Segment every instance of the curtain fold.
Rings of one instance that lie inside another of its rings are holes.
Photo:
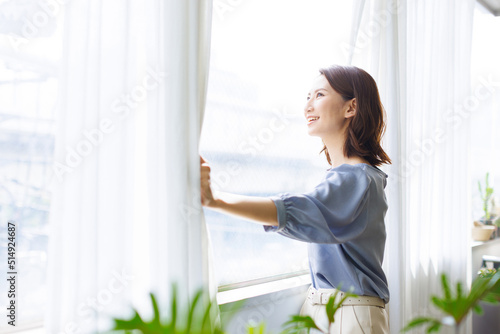
[[[463,0],[451,2],[408,1],[408,57],[407,74],[408,78],[407,113],[407,137],[405,163],[402,173],[407,190],[407,231],[405,240],[409,254],[406,259],[407,299],[414,301],[406,303],[405,314],[406,318],[421,314],[433,313],[428,304],[429,295],[441,291],[439,275],[444,272],[454,281],[466,283],[469,279],[467,271],[470,254],[470,183],[468,166],[469,160],[470,131],[468,121],[457,125],[454,120],[461,112],[471,95],[470,60],[474,1]],[[461,330],[466,332],[468,323]]]
[[[146,318],[152,314],[147,293],[152,291],[157,294],[161,308],[168,312],[171,283],[178,283],[180,300],[186,300],[199,288],[209,289],[214,299],[216,288],[211,276],[209,242],[200,201],[198,145],[203,118],[209,62],[212,1],[160,1],[76,0],[66,4],[61,76],[61,92],[57,115],[57,128],[53,174],[48,261],[48,305],[45,318],[45,329],[50,333],[69,331],[94,332],[110,329],[112,317],[129,318],[132,306],[142,311]]]
[[[352,17],[350,35],[350,41],[347,52],[347,64],[351,64],[353,60],[354,55],[357,51],[356,47],[357,41],[358,43],[359,32],[365,7],[366,0],[356,0],[351,4],[353,4],[352,8]]]
[[[151,251],[161,252],[164,257],[156,257],[157,262],[152,267],[151,275],[154,279],[153,285],[168,296],[169,287],[163,284],[168,277],[178,283],[181,289],[191,296],[197,288],[203,287],[209,290],[213,299],[217,288],[210,263],[211,249],[200,200],[199,151],[198,149],[204,112],[208,78],[212,5],[211,1],[191,1],[162,3],[161,33],[159,37],[164,53],[158,55],[157,61],[162,64],[169,81],[155,97],[153,101],[163,113],[148,112],[148,133],[147,142],[150,167],[148,173],[149,197],[154,209],[151,209],[151,221],[157,226],[151,233]],[[163,220],[166,220],[173,223],[166,225]],[[156,48],[154,41],[150,48]]]
[[[392,1],[373,1],[357,0],[354,4],[355,11],[353,20],[357,26],[352,28],[352,34],[350,48],[352,57],[348,59],[348,63],[367,70],[376,80],[387,117],[387,127],[384,139],[383,145],[393,164],[381,167],[389,176],[389,180],[386,190],[389,206],[386,216],[386,225],[387,235],[385,256],[383,265],[388,281],[391,294],[391,299],[388,307],[391,332],[396,332],[403,327],[405,320],[401,311],[404,304],[405,286],[405,278],[404,271],[406,252],[404,239],[405,235],[405,188],[399,177],[402,161],[405,154],[405,143],[407,139],[403,130],[405,126],[406,66],[406,2]]]
[[[440,273],[445,272],[455,281],[467,282],[470,204],[468,161],[469,132],[465,121],[456,129],[450,121],[455,113],[460,111],[455,107],[470,95],[470,49],[474,1],[469,0],[436,2],[429,1],[359,0],[353,5],[365,11],[351,41],[352,64],[368,71],[378,83],[382,101],[386,110],[388,126],[383,145],[394,163],[383,168],[389,174],[389,183],[386,191],[389,203],[386,224],[388,234],[384,269],[388,277],[391,296],[389,307],[391,332],[397,332],[416,315],[431,315],[430,296],[440,292]],[[467,323],[462,330],[469,329]]]

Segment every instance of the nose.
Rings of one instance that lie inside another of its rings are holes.
[[[309,101],[308,101],[305,106],[304,109],[304,116],[307,117],[307,115],[311,110],[312,112],[312,106],[311,106]]]

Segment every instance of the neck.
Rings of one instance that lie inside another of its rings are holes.
[[[343,150],[345,139],[344,135],[341,134],[322,139],[328,151],[332,167],[333,168],[337,167],[343,164],[347,164],[368,163],[366,159],[356,156],[348,157],[344,155]]]

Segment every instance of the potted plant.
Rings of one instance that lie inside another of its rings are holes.
[[[486,172],[484,191],[480,181],[478,181],[478,187],[480,194],[483,206],[484,216],[477,221],[474,222],[474,227],[472,231],[472,235],[474,240],[481,241],[492,239],[498,237],[498,228],[496,224],[497,218],[494,214],[491,213],[491,201],[494,190],[489,184],[489,171],[487,174]],[[488,239],[488,235],[490,236]]]
[[[187,310],[183,310],[179,309],[179,301],[177,298],[177,284],[173,283],[172,288],[173,293],[170,303],[170,314],[166,317],[161,314],[156,297],[153,293],[149,293],[153,311],[153,318],[148,320],[144,320],[137,310],[133,309],[133,317],[129,319],[123,319],[113,318],[114,326],[105,333],[114,333],[171,334],[227,334],[223,327],[223,324],[217,316],[217,312],[212,312],[213,308],[218,306],[215,300],[210,301],[206,292],[201,289],[197,291],[192,300],[187,306]],[[327,334],[321,330],[310,316],[295,315],[291,315],[290,320],[282,325],[283,330],[280,334],[294,334],[308,332],[314,329],[322,333]],[[356,297],[358,296],[350,292],[345,293],[341,298],[337,298],[337,292],[328,299],[325,309],[330,326],[335,320],[334,315],[348,297]],[[269,333],[265,328],[265,323],[262,322],[256,326],[247,325],[247,334],[262,334]],[[232,309],[229,316],[230,317],[242,307],[244,302],[240,300]]]
[[[472,239],[476,241],[487,241],[491,239],[492,239],[494,232],[499,228],[495,225],[486,225],[482,222],[480,221],[474,221],[474,226],[471,231]]]
[[[442,273],[441,278],[443,297],[431,296],[431,303],[442,312],[442,317],[418,317],[410,321],[402,331],[405,332],[411,331],[422,326],[427,326],[425,333],[439,332],[444,327],[450,327],[454,328],[456,333],[459,333],[461,325],[468,314],[472,311],[479,314],[483,312],[479,302],[483,302],[498,305],[500,298],[500,273],[493,269],[489,269],[483,268],[479,273],[478,277],[473,281],[469,293],[465,290],[462,283],[457,282],[455,291],[451,288],[448,276]]]

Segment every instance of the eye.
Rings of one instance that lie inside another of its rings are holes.
[[[319,93],[318,91],[317,96],[323,96],[325,95],[320,92]]]
[[[310,96],[307,96],[306,98],[307,102],[310,98]]]

